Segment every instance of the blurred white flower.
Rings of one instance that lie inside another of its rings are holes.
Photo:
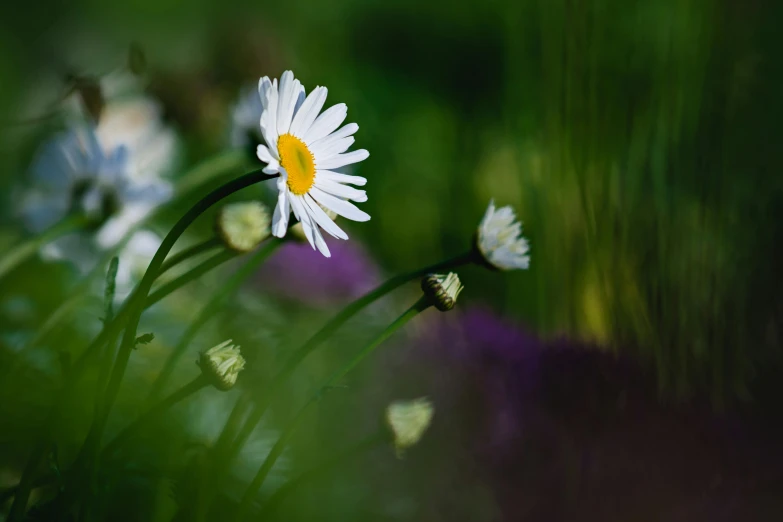
[[[393,402],[386,408],[386,422],[391,431],[397,456],[401,457],[404,451],[417,443],[429,427],[434,413],[434,406],[425,396],[414,400]]]
[[[115,301],[122,301],[129,295],[135,286],[141,279],[162,242],[161,238],[153,232],[148,230],[138,230],[132,234],[127,242],[122,248],[118,256],[119,260],[116,278]]]
[[[259,82],[259,93],[263,109],[259,125],[266,144],[257,147],[258,158],[266,164],[265,173],[281,173],[277,183],[278,201],[273,215],[272,234],[278,237],[285,237],[291,210],[302,225],[304,233],[310,244],[328,258],[331,254],[318,227],[338,239],[348,239],[347,234],[324,212],[324,208],[353,221],[367,221],[371,217],[348,201],[363,202],[367,200],[366,192],[347,185],[364,186],[366,178],[334,172],[339,168],[362,161],[370,155],[365,149],[346,152],[354,141],[353,135],[359,128],[353,122],[338,129],[347,116],[347,107],[342,102],[321,113],[327,94],[326,87],[316,87],[306,98],[304,88],[291,71],[285,71],[279,83],[264,76]]]
[[[259,93],[255,86],[249,86],[242,89],[239,98],[233,108],[231,116],[230,139],[230,146],[237,148],[241,148],[262,143],[263,138],[260,131],[259,122],[263,111],[263,107]]]
[[[172,184],[162,176],[172,170],[177,154],[177,141],[173,132],[161,124],[159,107],[153,101],[140,97],[132,97],[107,104],[97,126],[75,124],[43,145],[36,155],[32,167],[32,187],[21,196],[21,213],[26,224],[34,232],[40,232],[56,224],[69,215],[76,213],[86,216],[90,224],[84,231],[63,236],[44,246],[40,252],[45,259],[69,260],[84,272],[91,269],[101,251],[116,247],[158,206],[171,198],[173,191]]]
[[[262,203],[256,201],[230,203],[223,206],[217,216],[216,225],[218,235],[227,247],[237,252],[244,253],[251,251],[263,240],[269,236],[270,218],[267,209]]]
[[[490,266],[502,270],[525,269],[529,268],[529,246],[527,241],[522,235],[522,224],[517,219],[511,206],[502,207],[496,210],[494,204],[491,200],[478,229],[477,242],[478,249],[484,259]]]

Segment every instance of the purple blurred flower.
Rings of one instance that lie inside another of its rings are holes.
[[[362,295],[380,283],[380,269],[358,243],[326,239],[332,254],[332,258],[325,258],[306,243],[288,242],[265,263],[259,271],[256,279],[266,290],[286,298],[320,307],[345,303]]]

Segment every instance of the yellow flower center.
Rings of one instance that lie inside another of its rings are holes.
[[[282,134],[278,140],[278,149],[281,165],[288,174],[287,184],[290,191],[297,195],[305,195],[314,184],[315,172],[315,166],[314,157],[302,140],[290,134]]]

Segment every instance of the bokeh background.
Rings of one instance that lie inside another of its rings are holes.
[[[345,224],[352,238],[327,261],[305,247],[286,246],[209,322],[177,369],[176,380],[187,381],[196,352],[232,336],[250,355],[242,386],[261,386],[288,353],[344,304],[386,277],[465,251],[489,200],[515,207],[531,245],[531,269],[501,274],[474,267],[459,272],[466,286],[454,315],[421,317],[325,399],[288,450],[264,494],[331,452],[372,431],[389,400],[427,395],[436,400],[436,421],[423,442],[401,461],[380,447],[300,491],[277,515],[282,520],[778,520],[783,512],[779,409],[783,304],[783,184],[781,151],[783,109],[779,27],[783,5],[772,0],[542,0],[452,2],[323,0],[273,2],[136,0],[127,2],[20,3],[6,8],[0,23],[0,203],[0,250],[30,237],[13,209],[38,145],[64,123],[56,103],[72,77],[100,77],[125,66],[131,46],[144,52],[143,90],[161,103],[165,120],[181,138],[178,181],[215,154],[232,159],[235,175],[259,166],[250,153],[229,149],[231,110],[243,87],[291,68],[306,87],[329,86],[329,104],[344,100],[360,129],[356,144],[372,153],[355,171],[368,179],[368,224]],[[31,442],[56,388],[62,352],[78,354],[100,327],[101,302],[79,306],[70,319],[40,339],[35,334],[80,282],[78,270],[34,257],[0,282],[0,420],[0,478],[7,487],[17,481]],[[213,392],[174,409],[169,420],[149,431],[132,462],[157,473],[125,473],[103,493],[112,520],[170,520],[183,496],[170,493],[171,482],[184,465],[183,446],[212,438],[234,402]],[[230,267],[205,277],[147,313],[143,324],[157,339],[136,353],[118,407],[115,430],[139,412],[160,366],[201,304],[231,271]],[[261,454],[307,391],[418,295],[414,284],[360,316],[310,359],[272,409],[257,437]],[[88,426],[92,409],[75,403],[57,434],[60,464],[67,467]],[[178,197],[156,217],[152,227],[162,235],[195,198]],[[209,215],[191,233],[190,242],[210,236]],[[234,199],[270,198],[262,188],[252,188]]]

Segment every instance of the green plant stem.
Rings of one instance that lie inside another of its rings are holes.
[[[272,397],[278,389],[288,378],[304,359],[338,329],[361,310],[402,285],[430,273],[452,270],[475,261],[476,257],[475,253],[471,251],[417,270],[395,276],[383,283],[373,290],[349,304],[328,322],[289,357],[285,365],[275,376],[263,392],[259,401],[226,455],[220,455],[220,460],[229,465],[239,452],[256,426],[261,420]]]
[[[0,259],[0,279],[31,256],[35,254],[41,247],[55,239],[79,229],[87,223],[86,217],[82,215],[76,215],[65,218],[64,220],[38,235],[27,240],[7,250]]]
[[[426,298],[422,297],[362,349],[346,364],[330,376],[307,401],[292,419],[284,430],[259,469],[253,480],[245,492],[233,520],[237,522],[241,521],[251,505],[253,499],[282,452],[289,439],[296,431],[310,407],[320,399],[324,391],[332,387],[394,333],[421,312],[431,305]]]
[[[160,270],[159,276],[179,264],[183,261],[223,245],[218,237],[214,236],[213,237],[200,243],[184,249],[167,258],[161,267]]]
[[[128,320],[108,385],[106,389],[103,409],[97,421],[98,433],[94,445],[100,444],[100,438],[117,395],[131,354],[135,345],[138,325],[146,302],[155,303],[157,294],[165,291],[169,285],[165,285],[147,299],[149,292],[163,265],[165,259],[178,239],[198,217],[212,206],[235,192],[259,182],[274,178],[279,175],[267,175],[258,170],[244,175],[217,188],[201,199],[180,218],[161,243],[138,287],[136,299],[132,299],[129,305]],[[226,251],[212,257],[213,261],[218,261],[215,266],[228,259],[231,253]],[[189,274],[200,273],[194,269]]]
[[[269,516],[273,514],[283,501],[300,486],[333,470],[347,461],[360,455],[364,452],[388,441],[389,435],[382,431],[366,437],[359,442],[290,480],[282,486],[264,503],[258,516],[258,520],[267,520]]]
[[[234,251],[224,250],[215,254],[184,274],[169,282],[162,285],[153,292],[148,295],[145,302],[144,309],[150,307],[186,284],[199,278],[206,273],[226,262],[238,256]]]
[[[284,242],[280,239],[271,238],[254,253],[245,263],[225,281],[192,321],[167,359],[161,372],[153,384],[149,399],[153,401],[164,388],[179,360],[193,339],[203,326],[212,318],[229,296],[236,292],[245,280],[257,271],[259,266]],[[154,297],[154,293],[150,298]]]
[[[253,184],[273,178],[278,175],[266,175],[259,171],[253,171],[229,182],[216,189],[196,203],[175,225],[165,238],[152,260],[139,286],[112,323],[113,327],[104,328],[101,333],[86,351],[69,374],[62,392],[58,395],[47,418],[47,428],[34,446],[22,475],[8,518],[9,522],[18,522],[24,515],[34,477],[49,441],[51,425],[57,417],[71,388],[85,366],[90,354],[101,347],[115,332],[119,332],[125,319],[129,320],[106,391],[104,406],[98,418],[94,437],[89,441],[84,441],[94,446],[99,445],[101,436],[121,383],[131,352],[135,345],[136,332],[142,311],[145,307],[147,295],[163,264],[166,257],[176,241],[194,220],[215,203],[235,192]]]
[[[143,414],[135,421],[123,430],[110,442],[105,446],[101,453],[102,458],[111,457],[112,453],[124,442],[146,424],[176,404],[205,387],[209,385],[209,381],[201,373],[200,375],[159,402]]]

